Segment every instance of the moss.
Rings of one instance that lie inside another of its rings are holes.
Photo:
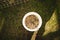
[[[13,5],[9,7],[5,8],[4,7],[1,11],[3,16],[5,20],[3,26],[1,30],[1,34],[0,32],[1,36],[1,40],[18,40],[16,39],[21,40],[26,40],[24,39],[29,40],[30,40],[33,33],[34,32],[29,32],[23,28],[22,23],[22,19],[24,15],[28,12],[34,11],[40,14],[42,18],[43,22],[42,26],[39,30],[37,34],[38,35],[36,36],[41,35],[35,39],[38,39],[39,40],[40,36],[41,38],[43,33],[44,33],[45,29],[44,30],[46,22],[51,18],[52,14],[55,9],[56,5],[56,1],[54,0],[43,0],[45,1],[37,0],[30,0],[26,2],[22,1],[20,4],[16,5]],[[0,23],[1,25],[1,21]],[[1,19],[0,18],[0,20],[1,20]]]

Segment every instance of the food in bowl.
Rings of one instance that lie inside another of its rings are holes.
[[[38,18],[34,15],[30,15],[26,17],[25,22],[26,26],[31,29],[32,29],[36,28],[39,24],[39,22]]]
[[[29,31],[35,31],[39,30],[40,26],[41,28],[42,23],[42,19],[40,15],[36,12],[28,12],[28,13],[24,15],[22,22],[24,28]]]

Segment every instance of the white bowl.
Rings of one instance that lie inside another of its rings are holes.
[[[29,12],[26,14],[25,15],[23,18],[22,23],[24,28],[29,31],[35,31],[39,30],[40,26],[41,28],[42,23],[42,19],[40,15],[36,12]],[[27,16],[29,16],[30,15],[34,15],[38,18],[39,22],[39,24],[36,28],[32,29],[31,29],[27,27],[26,28],[25,20]]]

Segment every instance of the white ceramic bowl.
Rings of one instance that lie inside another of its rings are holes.
[[[42,23],[42,19],[40,15],[36,12],[29,12],[26,14],[25,15],[23,18],[22,23],[24,28],[29,31],[35,31],[39,30],[40,26],[41,28]],[[30,15],[34,15],[38,18],[39,22],[39,24],[36,28],[32,29],[31,29],[27,27],[26,28],[25,20],[27,16],[29,16]]]

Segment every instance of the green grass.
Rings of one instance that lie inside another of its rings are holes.
[[[41,15],[43,22],[42,26],[39,30],[37,34],[38,35],[42,36],[43,32],[44,34],[45,29],[45,25],[47,21],[49,21],[54,11],[56,6],[54,0],[52,1],[53,0],[49,1],[41,1],[35,0],[37,1],[33,0],[30,0],[30,1],[23,3],[23,2],[18,5],[9,7],[10,8],[6,8],[2,9],[1,13],[2,12],[2,14],[0,14],[1,15],[2,15],[4,16],[0,16],[4,18],[4,20],[3,24],[4,22],[3,26],[0,26],[2,29],[1,28],[1,33],[0,31],[2,38],[1,36],[2,40],[6,39],[7,40],[14,40],[18,39],[22,40],[26,39],[24,40],[30,40],[33,33],[34,32],[30,32],[26,30],[25,30],[22,24],[22,19],[23,17],[26,13],[34,11],[35,12],[39,13]],[[0,21],[0,25],[2,24]],[[0,20],[1,20],[1,19],[0,18]],[[54,23],[54,22],[53,21],[53,23]],[[28,36],[29,36],[29,37],[28,38]]]

